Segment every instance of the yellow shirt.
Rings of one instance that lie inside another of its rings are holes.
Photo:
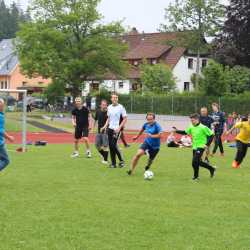
[[[248,144],[250,141],[250,123],[247,121],[243,122],[240,122],[235,125],[235,128],[239,128],[240,130],[239,134],[236,136],[236,140],[238,140],[246,144]]]

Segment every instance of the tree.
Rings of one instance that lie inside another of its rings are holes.
[[[55,82],[60,82],[62,87],[66,86],[70,91],[73,96],[78,96],[84,86],[84,82],[90,78],[102,78],[104,74],[111,73],[122,76],[126,68],[126,64],[121,59],[126,50],[126,46],[121,44],[116,38],[124,31],[119,21],[104,25],[101,24],[102,17],[97,10],[100,0],[34,0],[31,10],[34,18],[33,22],[27,23],[21,26],[21,30],[18,34],[17,49],[21,63],[22,71],[29,76],[40,75],[46,78],[50,78]]]
[[[250,67],[250,14],[250,1],[242,0],[231,0],[230,4],[227,8],[226,13],[227,18],[224,24],[224,27],[222,31],[218,36],[215,43],[214,54],[216,59],[223,64],[232,66],[237,65],[245,66]]]
[[[6,6],[4,1],[0,0],[0,41],[3,39],[15,38],[16,34],[16,33],[19,29],[19,24],[30,20],[30,17],[27,11],[25,14],[21,9],[17,7],[17,5],[13,2],[10,7]]]
[[[177,37],[174,42],[179,46],[187,48],[193,52],[197,55],[196,78],[196,84],[199,80],[200,70],[200,59],[201,53],[207,52],[208,47],[205,41],[205,36],[214,36],[220,29],[222,25],[222,19],[224,15],[224,6],[219,3],[219,0],[188,0],[184,1],[180,0],[175,0],[174,3],[169,5],[165,10],[165,14],[166,24],[161,24],[161,31],[181,31]]]
[[[151,64],[143,64],[141,67],[141,75],[142,73],[141,79],[144,86],[150,91],[151,91],[155,93],[161,93],[164,91],[169,92],[174,90],[176,86],[174,78],[171,70],[167,65],[163,64],[149,65]]]
[[[237,94],[241,94],[245,92],[246,91],[250,91],[250,69],[246,67],[236,66],[232,68],[231,68],[227,66],[225,69],[225,78],[227,83],[228,89],[229,92],[232,93]]]
[[[225,78],[223,65],[219,64],[214,61],[210,61],[207,66],[203,69],[203,73],[202,77],[199,78],[199,87],[202,93],[208,96],[222,96],[227,90],[227,82]]]

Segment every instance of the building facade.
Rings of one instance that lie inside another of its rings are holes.
[[[15,52],[15,48],[13,44],[13,39],[5,39],[0,42],[0,89],[20,89],[27,90],[28,94],[37,93],[42,92],[45,87],[47,87],[50,82],[50,80],[41,77],[37,77],[29,78],[23,74],[22,74],[18,58]]]
[[[125,79],[119,79],[113,76],[112,79],[107,77],[101,81],[87,81],[83,93],[85,95],[93,90],[97,90],[103,87],[110,91],[114,91],[123,94],[128,94],[134,91],[137,91],[143,87],[141,80],[140,64],[146,61],[148,63],[153,65],[159,63],[163,63],[169,66],[173,73],[173,75],[176,81],[176,90],[180,92],[188,91],[192,91],[194,87],[191,81],[192,75],[196,73],[197,60],[196,55],[189,53],[186,48],[178,47],[174,47],[168,44],[175,39],[178,33],[138,33],[135,27],[131,32],[121,37],[121,42],[128,45],[128,50],[123,59],[129,63],[130,68]],[[208,59],[207,54],[200,57],[200,68],[206,66]]]

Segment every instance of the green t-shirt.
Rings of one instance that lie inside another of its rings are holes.
[[[197,125],[198,126],[191,125],[187,128],[185,132],[189,135],[193,136],[192,137],[192,143],[193,149],[201,148],[205,148],[205,147],[207,143],[207,139],[208,137],[213,135],[213,131],[207,127],[201,124]]]

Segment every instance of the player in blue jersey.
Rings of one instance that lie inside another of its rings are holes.
[[[9,135],[5,132],[5,125],[4,108],[4,100],[2,99],[0,99],[0,171],[2,171],[9,163],[10,162],[9,159],[5,146],[5,139],[10,140],[8,141],[13,142],[15,138]]]
[[[161,141],[160,141],[162,133],[163,132],[161,126],[155,120],[155,114],[153,113],[148,113],[146,117],[147,122],[145,123],[137,136],[133,138],[134,141],[138,139],[144,132],[148,135],[147,136],[134,157],[133,157],[130,170],[127,171],[128,175],[132,175],[134,172],[139,160],[143,155],[147,154],[149,157],[147,164],[145,167],[145,171],[149,170],[155,158],[159,152],[160,148]]]

